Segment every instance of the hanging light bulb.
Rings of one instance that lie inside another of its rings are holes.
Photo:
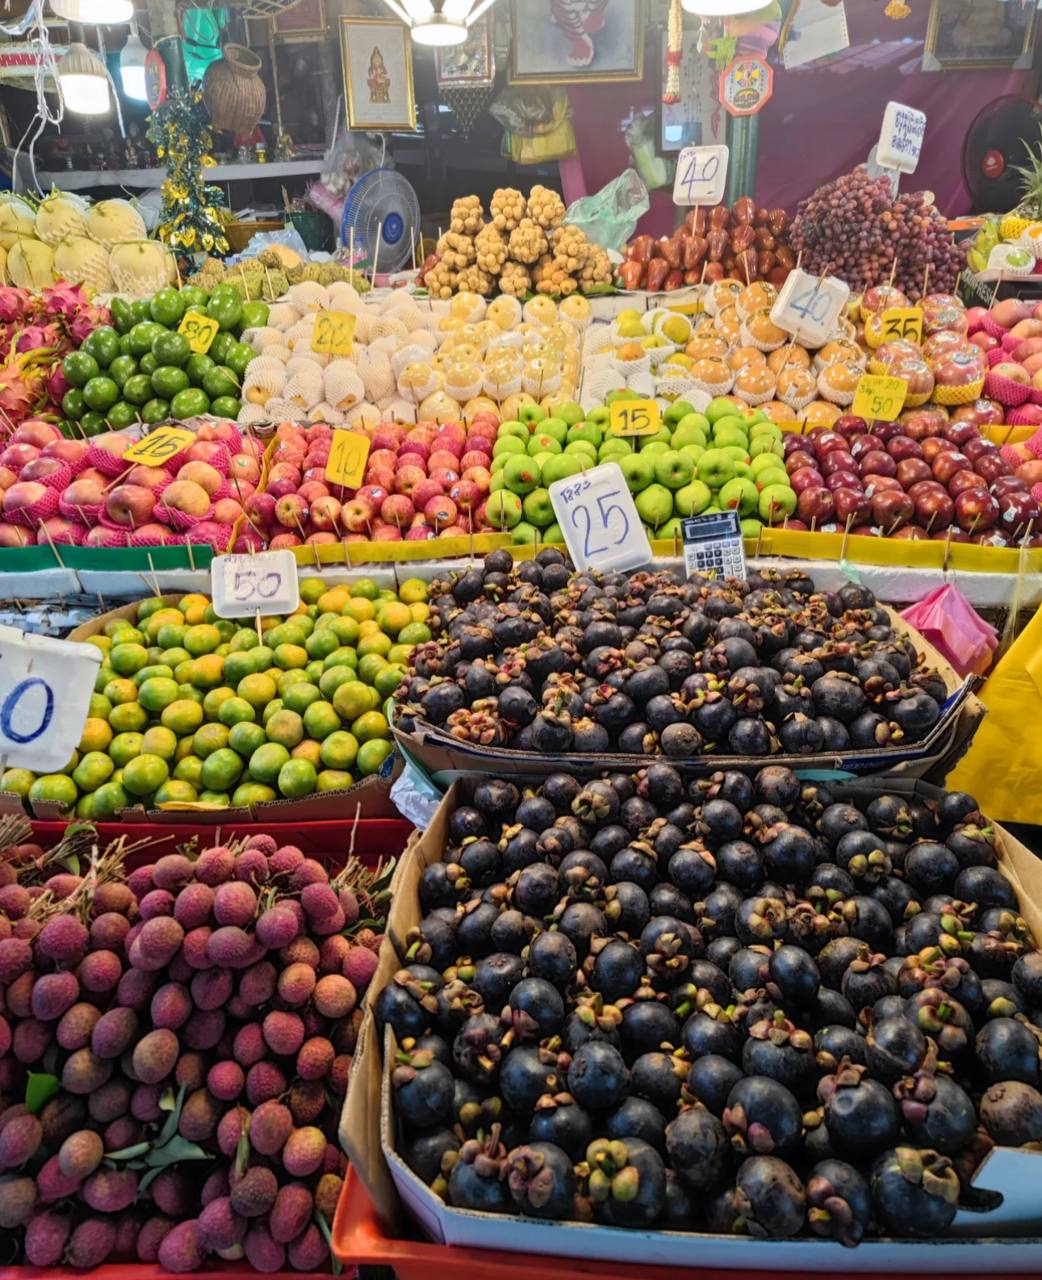
[[[764,0],[681,0],[681,7],[687,12],[703,17],[734,17],[751,13],[764,8]]]
[[[147,51],[140,38],[136,23],[132,18],[131,32],[119,57],[120,77],[123,90],[128,98],[138,101],[147,101],[147,94],[145,80],[145,62]]]
[[[409,27],[411,38],[418,43],[429,46],[446,47],[462,44],[467,39],[468,29],[491,5],[495,0],[385,0],[386,5]]]
[[[134,13],[132,0],[50,0],[51,7],[56,15],[70,22],[93,25],[105,24],[112,25],[124,23],[130,20]]]
[[[105,68],[98,55],[83,44],[73,42],[57,66],[57,77],[65,108],[72,112],[87,115],[103,115],[109,111],[109,84]]]

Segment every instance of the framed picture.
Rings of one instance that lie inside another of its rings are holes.
[[[340,35],[349,127],[367,130],[416,130],[416,114],[412,68],[411,44],[407,28],[398,20],[340,17]]]
[[[512,46],[509,80],[511,84],[540,83],[639,81],[643,78],[645,19],[643,0],[511,0]]]
[[[932,0],[926,35],[922,69],[928,71],[986,68],[1030,69],[1033,65],[1037,18],[1036,4],[1025,5],[1007,0]]]
[[[470,84],[485,85],[493,83],[495,73],[492,36],[492,12],[488,12],[470,29],[467,40],[463,44],[447,48],[437,48],[435,53],[437,83],[441,86],[462,85]]]
[[[310,37],[324,37],[326,29],[324,0],[302,0],[288,10],[281,11],[271,19],[274,35],[278,38],[296,39]]]

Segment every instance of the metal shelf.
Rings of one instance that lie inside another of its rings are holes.
[[[166,177],[166,168],[157,167],[144,169],[87,171],[73,170],[38,173],[40,184],[45,191],[53,187],[69,191],[86,190],[97,187],[122,187],[159,188]],[[213,182],[272,179],[320,173],[323,167],[323,159],[309,159],[266,163],[220,164],[205,171],[206,180]]]

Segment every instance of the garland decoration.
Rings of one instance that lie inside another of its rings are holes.
[[[201,91],[195,87],[174,89],[150,118],[147,136],[156,148],[157,156],[166,163],[167,177],[162,187],[163,207],[158,232],[158,237],[173,248],[223,257],[231,251],[224,229],[226,214],[218,207],[223,198],[221,188],[205,183],[204,171],[216,163],[211,153],[212,135],[203,107]]]
[[[666,61],[667,71],[665,90],[662,101],[664,105],[672,105],[680,102],[683,25],[683,18],[681,0],[670,0]]]

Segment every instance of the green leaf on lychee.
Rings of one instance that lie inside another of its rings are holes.
[[[331,1232],[323,1214],[319,1209],[315,1207],[313,1217],[327,1243],[329,1249],[333,1274],[337,1275],[341,1274],[343,1268],[334,1251]]]
[[[145,1164],[152,1168],[160,1168],[183,1161],[194,1160],[210,1160],[215,1157],[196,1144],[189,1141],[178,1134],[165,1143],[154,1147],[145,1158]]]
[[[243,1177],[249,1164],[251,1149],[248,1120],[247,1118],[243,1124],[237,1146],[235,1160],[235,1171],[237,1179]]]
[[[112,1152],[106,1152],[104,1157],[108,1160],[132,1160],[147,1153],[151,1148],[151,1144],[147,1142],[143,1142]]]
[[[177,1097],[172,1086],[168,1086],[161,1095],[157,1103],[158,1107],[161,1111],[169,1112],[173,1110],[177,1104]]]
[[[177,1130],[187,1088],[186,1084],[181,1084],[176,1101],[157,1138],[155,1143],[157,1147],[169,1142]]]
[[[60,1086],[59,1078],[51,1074],[30,1072],[26,1086],[25,1105],[29,1114],[37,1114],[51,1098],[59,1092]]]

